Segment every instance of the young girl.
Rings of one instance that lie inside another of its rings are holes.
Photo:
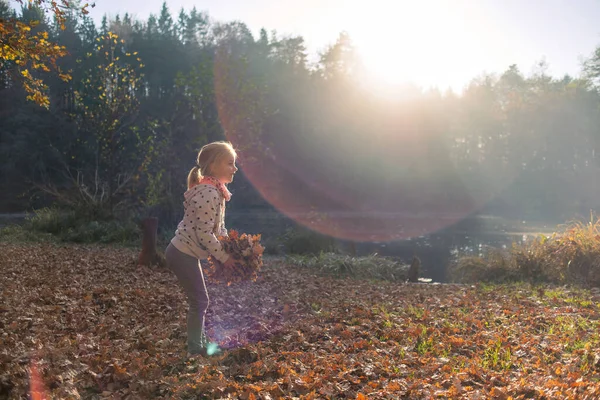
[[[186,295],[189,306],[187,317],[187,341],[189,355],[210,355],[215,349],[207,350],[207,343],[204,327],[205,316],[209,300],[199,259],[205,259],[210,255],[225,267],[232,267],[235,261],[224,250],[217,237],[228,235],[224,225],[225,203],[232,195],[225,185],[232,182],[236,170],[236,153],[230,142],[219,141],[208,144],[202,147],[197,157],[197,165],[192,168],[188,176],[187,190],[184,196],[184,217],[178,225],[175,235],[166,250],[166,259],[168,267],[175,273]]]

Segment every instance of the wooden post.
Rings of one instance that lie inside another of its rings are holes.
[[[356,248],[356,242],[352,241],[350,243],[350,254],[352,257],[356,257],[357,253]]]
[[[148,217],[141,222],[141,226],[143,234],[142,245],[142,249],[139,255],[138,261],[138,265],[150,266],[157,263],[160,259],[157,252],[157,240],[158,218],[154,217]]]
[[[408,282],[418,282],[419,272],[421,262],[419,258],[416,256],[414,256],[410,266],[407,274]]]

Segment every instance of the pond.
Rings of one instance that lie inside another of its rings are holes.
[[[0,228],[12,224],[16,224],[22,222],[26,218],[27,214],[25,213],[0,213]]]
[[[385,256],[399,258],[408,264],[414,255],[420,257],[422,271],[421,276],[430,278],[435,282],[447,282],[447,267],[460,254],[470,254],[477,255],[482,254],[486,247],[494,247],[498,248],[509,247],[515,242],[519,244],[540,234],[550,235],[559,228],[557,222],[523,221],[511,220],[496,216],[488,215],[472,215],[451,226],[433,233],[405,240],[382,242],[357,242],[353,243],[343,240],[337,240],[338,246],[344,251],[363,256],[375,253]],[[266,213],[250,213],[236,212],[228,217],[228,227],[234,227],[242,232],[262,233],[264,238],[272,235],[282,235],[287,227],[292,226],[293,222],[282,223],[281,215]]]

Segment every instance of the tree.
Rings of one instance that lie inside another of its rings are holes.
[[[79,130],[76,151],[71,157],[72,163],[66,166],[78,196],[73,197],[52,188],[47,191],[74,207],[82,205],[100,216],[112,216],[117,206],[124,205],[123,201],[127,199],[127,190],[136,169],[139,165],[136,155],[137,136],[135,124],[137,119],[139,102],[138,97],[142,76],[139,70],[143,65],[136,52],[129,53],[123,47],[124,42],[115,34],[109,31],[107,35],[99,37],[95,52],[89,56],[97,58],[97,64],[87,71],[80,86],[76,92],[77,113],[73,114]],[[83,204],[76,199],[83,199]]]
[[[161,36],[168,38],[171,38],[175,33],[174,31],[173,20],[168,8],[166,2],[163,2],[161,10],[158,21],[158,30]]]
[[[67,54],[66,47],[57,44],[49,40],[49,35],[47,31],[34,31],[41,21],[35,20],[27,22],[20,21],[14,17],[0,18],[0,61],[13,63],[16,74],[12,74],[12,79],[20,79],[28,95],[27,99],[45,107],[49,107],[50,102],[47,94],[48,88],[47,84],[38,76],[37,72],[48,72],[52,70],[58,71],[60,78],[66,81],[71,78],[69,74],[62,71],[57,65],[57,60]],[[30,3],[29,7],[38,7],[47,6],[47,11],[53,13],[61,29],[64,30],[67,11],[70,7],[68,0],[55,1],[41,0],[36,0]],[[87,14],[87,2],[81,9],[82,13]],[[17,0],[22,4],[23,0]]]
[[[584,66],[584,71],[587,77],[593,82],[600,85],[600,45],[595,50],[593,54],[589,59],[585,61]]]
[[[10,63],[6,60],[0,58],[0,89],[5,89],[9,87],[11,82],[9,74]],[[8,4],[4,0],[0,0],[0,22],[9,19],[9,18],[16,19],[16,13],[10,9]]]
[[[319,71],[322,77],[327,80],[334,79],[355,78],[360,77],[363,72],[363,66],[356,50],[348,33],[341,32],[335,44],[331,46],[324,52],[320,56],[319,67]]]
[[[216,44],[214,66],[214,75],[215,97],[219,116],[226,135],[236,146],[254,148],[265,147],[261,140],[263,131],[262,126],[265,117],[270,111],[265,103],[266,91],[266,71],[254,62],[252,55],[255,48],[255,43],[251,33],[245,24],[234,22],[217,26],[215,30]]]

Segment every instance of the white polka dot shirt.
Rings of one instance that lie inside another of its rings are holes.
[[[205,259],[210,255],[222,262],[226,261],[229,256],[223,249],[216,235],[227,236],[224,222],[225,210],[225,203],[224,199],[215,186],[207,184],[200,184],[188,190],[184,195],[184,217],[178,225],[175,235],[171,242],[180,251],[199,259]]]

